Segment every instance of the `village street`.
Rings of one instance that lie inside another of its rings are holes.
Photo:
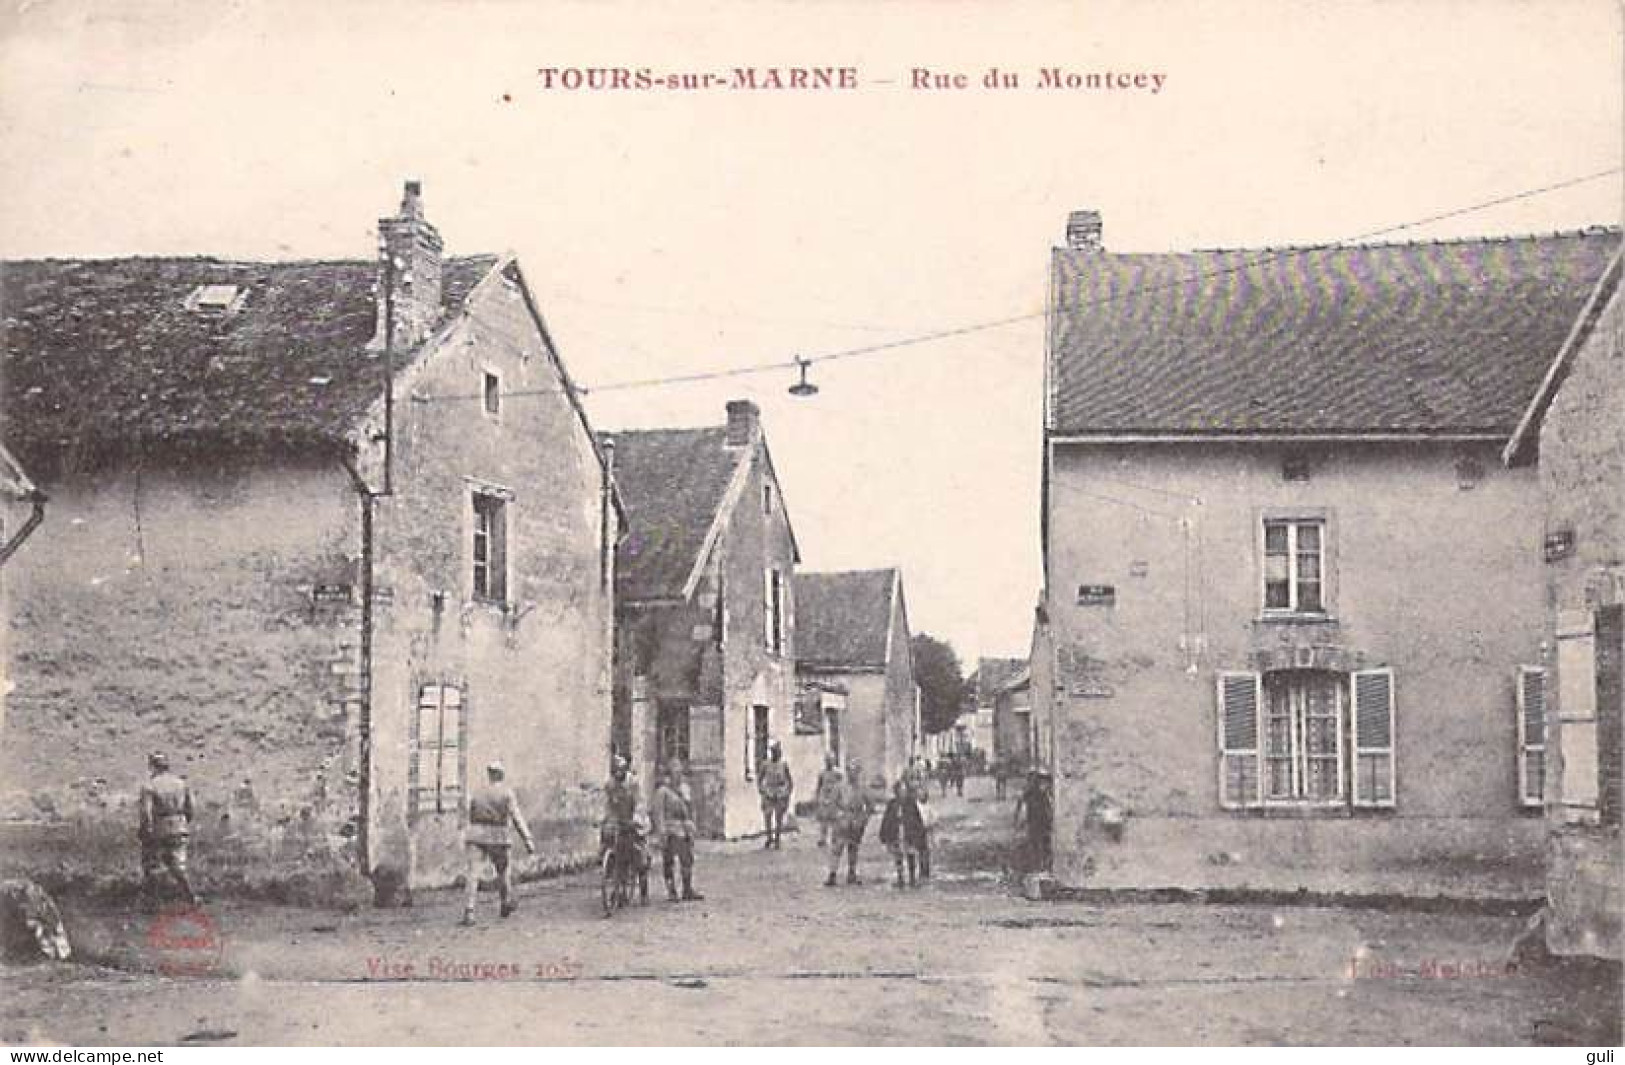
[[[0,1040],[92,1044],[538,1043],[1355,1044],[1498,1044],[1618,1042],[1618,981],[1587,965],[1506,967],[1508,946],[1523,923],[1518,917],[1189,904],[1030,903],[1012,895],[999,880],[1012,806],[992,799],[987,781],[973,779],[965,799],[944,802],[939,876],[921,890],[896,891],[879,851],[870,850],[859,887],[823,887],[822,855],[806,831],[775,854],[748,842],[707,846],[700,856],[701,903],[669,905],[656,878],[654,901],[604,920],[591,876],[581,875],[524,885],[520,913],[499,922],[493,896],[483,895],[480,927],[457,928],[458,900],[448,891],[420,897],[415,908],[341,915],[228,901],[208,906],[221,931],[221,949],[155,951],[145,942],[150,916],[68,910],[82,963],[7,970],[0,1002]],[[1462,966],[1457,975],[1416,975],[1434,964]],[[197,975],[153,976],[176,963]]]

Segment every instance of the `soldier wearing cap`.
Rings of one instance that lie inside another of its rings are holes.
[[[141,846],[142,892],[149,904],[156,902],[158,890],[157,875],[161,868],[168,871],[188,903],[196,903],[196,898],[186,874],[187,848],[193,816],[192,796],[185,780],[172,772],[166,755],[154,752],[148,759],[150,778],[140,791],[138,839]]]
[[[669,901],[701,901],[705,898],[693,886],[694,841],[697,831],[692,793],[684,779],[680,764],[674,760],[666,766],[664,775],[653,799],[653,823],[655,838],[662,849],[663,876]],[[674,874],[679,869],[681,874],[682,894],[678,895]]]
[[[487,784],[470,794],[465,842],[467,865],[463,924],[472,926],[480,878],[484,862],[489,859],[496,872],[500,901],[500,915],[505,918],[518,908],[512,893],[510,857],[512,846],[510,831],[516,831],[531,855],[535,853],[534,843],[513,790],[505,781],[505,770],[498,761],[486,766]]]
[[[793,779],[789,765],[783,760],[782,747],[778,741],[773,741],[769,747],[769,757],[758,767],[758,787],[764,821],[765,839],[764,848],[782,849],[782,832],[784,820],[789,810],[793,789]]]

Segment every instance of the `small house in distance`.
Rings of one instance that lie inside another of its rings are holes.
[[[901,569],[882,569],[798,574],[797,583],[799,637],[797,669],[804,683],[839,684],[848,695],[842,731],[846,760],[859,760],[867,780],[896,781],[916,751],[919,735],[917,690],[913,673],[911,641]]]
[[[629,516],[628,535],[618,548],[615,747],[628,757],[647,791],[664,765],[675,760],[689,770],[701,833],[713,838],[734,838],[763,830],[755,776],[774,739],[780,739],[788,753],[799,748],[794,648],[796,639],[794,573],[799,553],[756,405],[746,399],[728,402],[726,424],[696,428],[630,430],[604,434]],[[813,762],[811,778],[794,766],[799,791],[809,789],[818,769]]]

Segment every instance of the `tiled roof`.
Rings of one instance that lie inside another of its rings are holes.
[[[840,669],[844,668],[869,669],[886,667],[893,589],[897,579],[896,569],[796,574],[794,591],[795,643],[798,664],[810,668]]]
[[[1051,369],[1052,429],[1062,433],[1229,433],[1510,432],[1619,242],[1619,230],[1598,228],[1579,233],[1525,238],[1267,251],[1213,251],[1184,254],[1123,254],[1055,248],[1053,259],[1056,300]]]
[[[978,665],[968,682],[975,692],[979,704],[990,705],[998,693],[1002,690],[1028,666],[1027,660],[1020,658],[983,657],[978,660]]]
[[[738,465],[749,449],[727,448],[725,427],[626,431],[601,434],[601,439],[613,441],[616,484],[627,512],[628,530],[617,551],[617,590],[623,598],[643,599],[681,596]]]
[[[363,349],[374,333],[376,264],[370,260],[272,263],[234,262],[203,257],[0,262],[0,300],[4,390],[0,411],[4,439],[24,460],[145,440],[196,438],[276,439],[300,442],[341,438],[381,393],[382,360]],[[455,309],[498,260],[481,256],[445,260],[443,283],[445,306]],[[205,285],[235,285],[244,298],[232,313],[210,314],[188,308],[188,297]]]

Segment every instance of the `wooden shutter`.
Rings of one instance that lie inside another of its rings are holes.
[[[1357,807],[1390,808],[1395,805],[1394,681],[1392,669],[1360,670],[1352,674],[1352,706],[1351,719],[1353,742],[1353,805]]]
[[[408,790],[408,810],[413,814],[433,809],[436,781],[436,761],[438,757],[440,693],[439,685],[425,685],[420,688],[419,698],[411,715],[409,745]]]
[[[774,572],[771,568],[764,571],[763,602],[764,630],[764,643],[767,648],[772,649],[774,644],[774,629],[775,623],[773,607],[773,584]]]
[[[439,781],[438,806],[442,813],[458,809],[464,792],[466,733],[466,709],[462,690],[457,686],[446,685],[441,687],[441,699],[439,729]]]
[[[1545,770],[1546,730],[1546,669],[1538,666],[1519,666],[1517,676],[1516,699],[1517,719],[1518,801],[1521,806],[1538,808],[1543,806]]]
[[[1262,676],[1253,672],[1221,672],[1218,676],[1217,700],[1219,753],[1219,785],[1220,805],[1225,808],[1242,808],[1260,805],[1259,711],[1262,698]]]
[[[1593,615],[1587,613],[1575,618],[1560,617],[1556,634],[1557,682],[1557,717],[1555,739],[1559,752],[1558,775],[1553,791],[1555,799],[1566,807],[1579,807],[1588,811],[1598,808],[1600,796],[1598,769],[1600,765],[1597,720],[1597,657]]]

